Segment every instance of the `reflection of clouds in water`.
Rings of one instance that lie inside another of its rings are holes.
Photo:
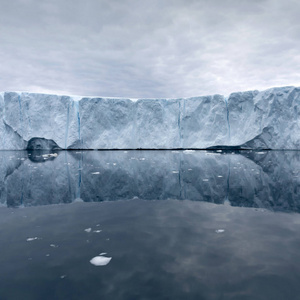
[[[1,232],[0,239],[1,244],[8,239],[14,241],[9,249],[3,249],[0,261],[6,281],[0,281],[0,288],[9,281],[14,287],[18,282],[18,278],[26,278],[27,282],[34,282],[34,289],[41,289],[55,278],[67,273],[68,286],[57,286],[57,292],[65,292],[68,288],[76,295],[84,288],[87,299],[93,299],[98,290],[103,299],[187,299],[219,299],[223,294],[223,299],[238,299],[243,297],[256,300],[258,293],[262,299],[284,299],[283,290],[290,290],[291,300],[300,290],[297,279],[300,273],[299,233],[300,221],[298,214],[263,212],[247,208],[238,208],[202,202],[182,201],[146,201],[134,200],[127,201],[96,203],[79,203],[75,205],[65,205],[29,208],[18,210],[12,215],[0,210],[0,228],[7,228]],[[39,232],[31,235],[44,236],[40,243],[23,243],[30,229],[39,225]],[[86,244],[84,228],[97,228],[101,219],[102,234],[89,234],[90,243]],[[59,248],[49,252],[49,245],[51,241],[59,244]],[[112,257],[115,262],[102,270],[91,265],[106,266]],[[17,257],[23,258],[17,266],[10,263]],[[217,229],[225,229],[224,233],[216,234]],[[46,253],[52,253],[50,257],[45,257]],[[28,218],[21,218],[25,212]],[[28,257],[33,257],[33,261],[28,261]],[[48,271],[42,273],[41,267]],[[110,236],[110,242],[105,241]]]

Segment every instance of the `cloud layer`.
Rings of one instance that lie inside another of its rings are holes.
[[[91,0],[83,1],[77,0],[53,1],[22,0],[2,1],[0,25],[0,90],[18,90],[36,92],[129,97],[184,97],[219,93],[228,94],[234,91],[254,89],[263,89],[274,86],[300,85],[300,19],[300,2],[293,0],[282,1],[278,0],[188,0],[159,0]]]

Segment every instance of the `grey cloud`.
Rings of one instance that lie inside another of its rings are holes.
[[[129,1],[61,1],[13,0],[8,2],[2,0],[1,6],[2,16],[0,23],[0,61],[0,90],[21,90],[88,95],[135,97],[170,97],[193,96],[218,93],[225,94],[238,90],[261,89],[277,85],[299,85],[300,77],[298,69],[300,58],[297,52],[300,47],[298,15],[300,11],[300,4],[293,0],[284,2],[277,0],[253,1],[221,0],[205,1]]]

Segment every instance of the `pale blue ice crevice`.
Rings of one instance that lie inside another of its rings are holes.
[[[132,140],[133,138],[132,142],[133,148],[137,148],[138,147],[137,138],[137,132],[138,134],[137,125],[137,120],[138,106],[138,102],[139,104],[138,100],[134,102],[134,114],[133,118],[132,135]]]
[[[22,137],[23,135],[23,121],[22,106],[20,94],[18,94],[19,111],[19,115],[20,127],[20,133]]]
[[[181,99],[178,99],[178,123],[177,121],[178,125],[179,139],[179,147],[182,148],[182,139],[181,124]]]
[[[179,148],[183,148],[184,147],[183,143],[184,139],[184,134],[183,136],[184,129],[182,125],[183,123],[182,121],[184,117],[185,113],[185,99],[178,99],[179,106],[178,121],[179,139]]]
[[[2,99],[3,103],[2,118],[3,125],[5,126],[6,120],[5,116],[6,116],[5,98],[5,92],[1,92],[0,95],[0,96]],[[5,130],[2,134],[2,143],[1,147],[3,150],[5,143],[6,131]]]
[[[64,149],[67,149],[68,133],[69,129],[69,119],[70,107],[70,103],[68,103],[67,112],[66,128],[65,131],[65,142]]]
[[[78,139],[80,144],[82,144],[81,137],[80,121],[79,103],[79,101],[74,101],[75,113],[77,117],[77,125]]]
[[[227,116],[227,121],[228,129],[229,141],[231,136],[230,129],[229,114],[228,101],[228,97],[225,97],[224,95],[224,100],[226,104]]]

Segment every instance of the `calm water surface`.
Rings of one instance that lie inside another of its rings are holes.
[[[0,155],[0,267],[0,299],[209,299],[299,299],[300,282],[300,153],[295,151],[226,152],[184,151],[62,151],[56,154],[15,151],[11,152],[2,151]]]

